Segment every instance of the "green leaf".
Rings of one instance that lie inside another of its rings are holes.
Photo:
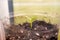
[[[26,17],[31,24],[31,29],[32,27],[32,22],[37,19],[37,16],[30,16],[32,17],[27,16]]]

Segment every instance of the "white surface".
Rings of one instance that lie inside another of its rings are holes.
[[[7,23],[9,23],[9,19],[6,18],[9,18],[9,14],[8,5],[8,0],[0,0],[0,19],[4,20],[2,21],[7,21]]]

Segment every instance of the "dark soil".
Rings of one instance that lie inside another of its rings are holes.
[[[35,20],[37,21],[33,21],[32,24],[32,28],[30,28],[31,26],[31,24],[27,22],[22,24],[21,26],[21,24],[15,25],[11,25],[11,27],[7,29],[6,30],[6,40],[57,40],[58,33],[58,29],[57,26],[49,23],[47,23],[43,21]]]

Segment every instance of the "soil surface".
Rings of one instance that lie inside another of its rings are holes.
[[[5,29],[6,31],[6,40],[57,40],[58,33],[58,29],[57,26],[49,23],[47,23],[44,21],[43,21],[36,20],[32,22],[32,29],[31,27],[31,23],[27,22],[26,22],[22,24],[14,25],[10,25],[12,26],[7,29]]]

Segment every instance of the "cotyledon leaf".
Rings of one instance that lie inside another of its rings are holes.
[[[25,16],[31,24],[31,29],[32,27],[32,22],[37,19],[37,16],[31,16],[33,17]]]

